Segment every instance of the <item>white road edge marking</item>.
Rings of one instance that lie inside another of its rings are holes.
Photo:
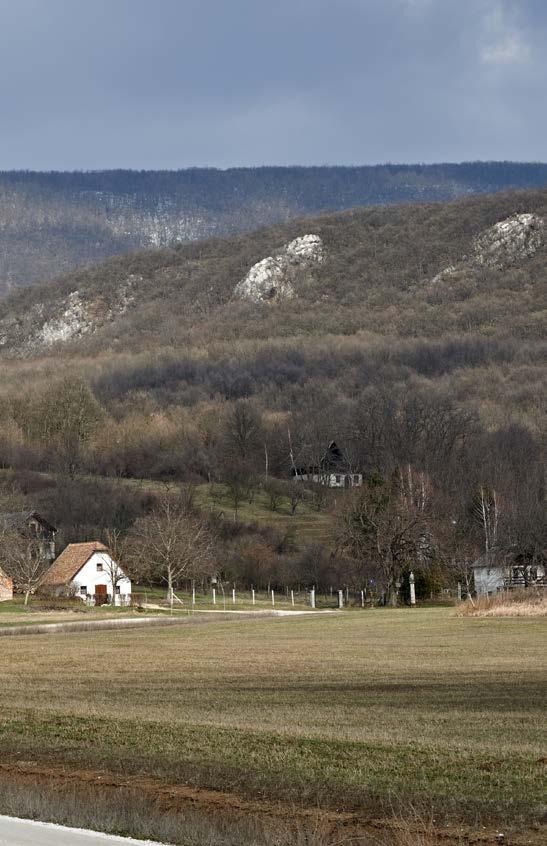
[[[149,840],[138,840],[117,835],[85,829],[68,826],[64,826],[54,823],[40,821],[28,818],[22,818],[3,815],[0,814],[0,822],[3,821],[28,824],[40,828],[46,828],[91,837],[105,839],[128,846],[172,846],[172,844],[167,844]]]

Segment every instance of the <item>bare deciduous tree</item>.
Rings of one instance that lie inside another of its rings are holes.
[[[0,560],[3,570],[13,579],[14,589],[18,592],[23,593],[25,597],[24,604],[28,604],[29,595],[34,594],[51,562],[45,558],[42,552],[40,539],[27,531],[21,532],[7,529],[0,532]]]
[[[129,558],[127,541],[118,529],[108,529],[105,534],[106,544],[108,548],[109,554],[102,554],[103,569],[106,573],[110,582],[112,589],[112,606],[115,606],[116,600],[117,589],[127,576],[120,564]]]
[[[127,555],[131,559],[133,571],[141,576],[164,582],[167,586],[167,599],[172,602],[174,588],[185,579],[200,578],[214,574],[216,570],[216,560],[214,538],[206,522],[194,514],[188,512],[181,504],[166,495],[154,510],[136,521],[128,536]]]

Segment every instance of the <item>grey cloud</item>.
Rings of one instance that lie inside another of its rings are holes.
[[[545,49],[547,8],[541,0],[275,0],[46,0],[0,0],[0,168],[58,168],[226,166],[263,164],[364,163],[383,161],[431,161],[485,158],[544,159],[543,139],[547,126],[543,101],[547,71]]]

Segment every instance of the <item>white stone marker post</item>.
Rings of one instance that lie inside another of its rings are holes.
[[[315,587],[313,587],[310,592],[310,604],[311,608],[315,608],[316,606],[315,593]]]
[[[255,590],[253,587],[251,591],[252,595],[252,604],[254,607],[255,603]]]
[[[216,605],[216,590],[214,587],[212,590],[212,595],[213,605]]]
[[[293,607],[295,604],[294,595],[294,591],[295,590],[291,589],[291,603]]]
[[[411,571],[409,575],[410,593],[410,602],[411,606],[416,606],[415,584],[415,580],[414,573]]]
[[[344,606],[344,594],[343,590],[339,590],[338,593],[338,608],[343,608]]]
[[[364,592],[362,589],[360,593],[361,595],[361,607],[363,608],[365,607],[364,596]]]
[[[273,589],[271,591],[271,595],[272,605],[274,608],[275,604],[275,594]]]
[[[236,603],[236,591],[234,587],[232,590],[232,599],[234,606]]]

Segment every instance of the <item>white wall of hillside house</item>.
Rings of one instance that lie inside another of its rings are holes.
[[[363,479],[362,474],[357,473],[353,474],[349,473],[331,474],[316,474],[302,473],[295,478],[298,480],[319,483],[327,487],[334,488],[357,487],[361,486]]]
[[[81,590],[83,585],[86,589],[86,594],[95,595],[97,585],[106,585],[108,595],[112,597],[112,584],[109,573],[108,563],[111,559],[108,553],[95,552],[72,580],[71,585],[76,586],[79,595],[85,600],[85,595]],[[131,581],[126,576],[118,582],[119,593],[122,598],[131,596]],[[98,566],[102,565],[102,570]]]

